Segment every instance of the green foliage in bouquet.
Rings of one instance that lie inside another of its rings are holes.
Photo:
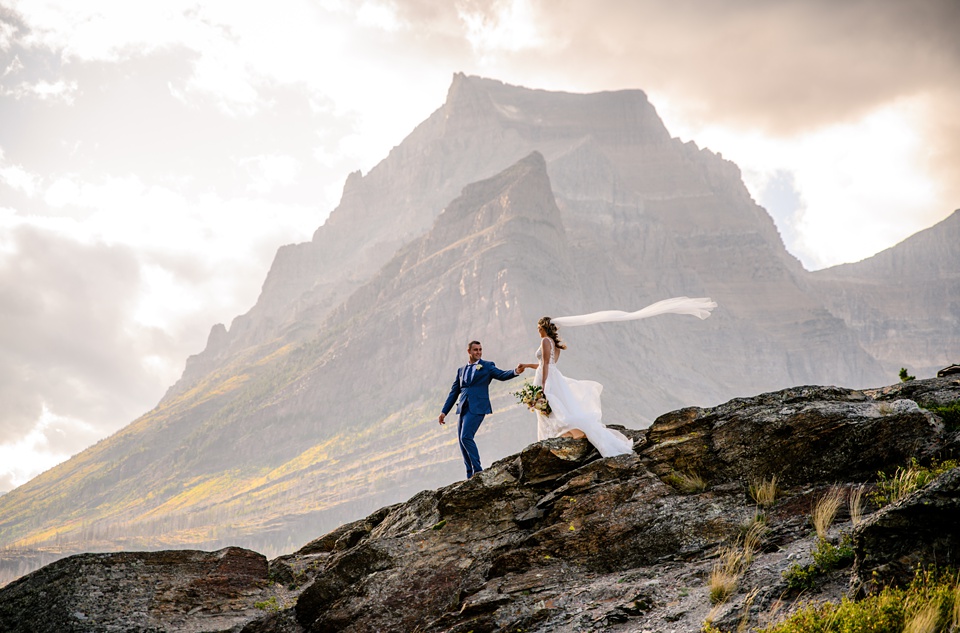
[[[551,409],[541,387],[528,382],[525,382],[519,391],[512,392],[520,404],[526,405],[530,410],[540,413],[545,416],[551,415]]]

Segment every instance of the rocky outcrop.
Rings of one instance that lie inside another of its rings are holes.
[[[942,426],[933,415],[921,409],[915,401],[907,399],[877,401],[860,391],[839,388],[801,387],[729,402],[711,409],[689,408],[663,415],[649,431],[651,466],[658,474],[665,476],[677,468],[696,471],[709,482],[737,480],[746,483],[775,475],[786,485],[840,481],[867,481],[889,464],[906,463],[911,456],[933,454],[943,441],[932,431]]]
[[[882,585],[903,583],[917,568],[934,564],[943,569],[960,569],[960,468],[954,468],[921,490],[883,509],[857,530],[855,543],[857,562],[854,574],[856,584],[868,591]]]
[[[268,582],[268,562],[261,554],[238,548],[229,548],[212,553],[184,550],[76,555],[53,563],[5,587],[0,600],[0,630],[8,632],[52,633],[106,631],[224,631],[255,618],[260,612],[255,606]]]
[[[635,440],[633,454],[602,459],[586,440],[558,438],[535,443],[471,479],[420,494],[341,527],[268,564],[252,552],[81,555],[55,563],[0,591],[0,627],[4,630],[163,630],[273,632],[359,632],[628,631],[664,629],[699,632],[707,619],[724,631],[768,623],[776,601],[794,596],[782,574],[793,565],[809,564],[815,541],[809,522],[811,508],[828,489],[871,484],[878,470],[890,472],[908,460],[946,459],[958,433],[917,403],[960,401],[960,380],[943,378],[861,392],[829,387],[802,387],[735,400],[713,408],[688,408],[661,416],[648,431],[623,430]],[[960,470],[954,469],[899,503],[882,509],[867,507],[867,519],[855,527],[843,509],[827,538],[852,535],[858,556],[853,570],[841,570],[804,595],[807,600],[837,600],[866,576],[892,583],[908,578],[916,564],[957,563],[960,534]],[[743,548],[743,532],[760,517],[767,528],[751,560],[737,572],[737,585],[727,600],[711,604],[709,578],[727,548]],[[777,499],[761,508],[749,493],[750,485],[777,475],[782,484]],[[700,475],[704,481],[699,489],[678,489],[672,474]]]

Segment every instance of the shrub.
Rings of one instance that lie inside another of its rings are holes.
[[[922,407],[939,416],[944,423],[947,430],[952,431],[960,430],[960,401],[956,401],[945,405],[929,405]]]
[[[906,368],[901,368],[899,373],[899,377],[902,382],[906,382],[910,381],[915,380],[915,376],[909,375]]]
[[[806,566],[794,564],[782,574],[790,591],[814,590],[822,577],[832,570],[844,568],[853,562],[854,556],[851,539],[848,535],[844,535],[839,545],[835,546],[824,538],[819,538],[813,554],[813,563]]]
[[[906,630],[925,633],[955,630],[960,590],[955,580],[947,572],[938,576],[932,572],[919,571],[906,589],[884,588],[880,593],[856,602],[844,597],[840,604],[830,603],[807,606],[781,622],[762,630],[761,633],[900,633]]]
[[[255,602],[254,607],[261,610],[272,612],[276,612],[280,610],[281,606],[276,596],[271,596],[268,600]]]
[[[819,539],[817,547],[813,553],[814,564],[824,571],[846,567],[853,562],[854,556],[854,551],[852,547],[852,541],[849,535],[844,535],[837,546],[824,539]]]
[[[819,582],[822,572],[814,565],[803,566],[795,563],[782,573],[782,575],[787,584],[788,590],[797,592],[815,589]]]

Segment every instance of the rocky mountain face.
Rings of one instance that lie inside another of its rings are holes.
[[[906,348],[883,337],[909,329],[917,367],[935,366],[944,352],[930,341],[956,340],[957,304],[941,300],[954,287],[956,266],[919,264],[922,249],[900,244],[904,283],[883,287],[884,269],[865,262],[856,275],[807,272],[786,252],[770,217],[750,199],[735,164],[670,136],[642,91],[579,95],[532,90],[457,74],[445,103],[368,174],[348,177],[341,203],[309,243],[280,248],[255,307],[227,327],[214,326],[206,350],[189,360],[183,376],[157,407],[116,434],[0,498],[0,546],[23,553],[0,559],[0,583],[24,572],[25,561],[82,551],[243,546],[272,555],[290,551],[322,532],[463,476],[452,427],[439,428],[435,418],[469,339],[482,340],[488,357],[503,367],[534,361],[537,318],[607,309],[634,310],[672,295],[711,296],[720,306],[707,321],[668,315],[633,324],[606,324],[561,332],[570,346],[563,358],[565,374],[604,383],[604,422],[638,430],[668,410],[691,404],[703,406],[799,384],[835,384],[857,389],[888,382]],[[537,438],[533,416],[512,402],[518,380],[492,389],[494,409],[477,436],[484,464],[518,453]],[[930,229],[946,260],[955,261],[958,251],[949,223]],[[886,310],[901,329],[885,330],[872,319]],[[917,327],[907,317],[910,300],[923,301]],[[938,291],[924,294],[923,274]]]
[[[943,221],[866,260],[818,271],[808,276],[810,287],[824,298],[829,311],[841,319],[854,331],[861,346],[880,362],[888,374],[904,366],[917,375],[935,375],[937,370],[956,362],[960,343],[960,209]]]
[[[690,392],[671,390],[630,403],[647,424],[662,410],[662,399],[677,407],[694,396],[705,404],[738,394],[814,381],[864,386],[882,381],[879,367],[855,342],[841,321],[826,312],[821,301],[798,287],[803,268],[785,250],[770,216],[749,198],[736,166],[713,153],[671,137],[643,92],[636,90],[581,95],[524,89],[492,80],[456,74],[445,103],[366,176],[355,172],[347,180],[341,202],[310,242],[280,248],[255,307],[226,328],[214,326],[206,351],[190,359],[183,377],[167,398],[183,393],[209,373],[236,359],[267,355],[283,344],[313,336],[345,298],[375,276],[399,248],[428,232],[437,216],[468,184],[493,176],[534,151],[544,156],[568,240],[575,246],[566,255],[582,294],[569,306],[581,312],[609,307],[635,309],[674,294],[709,294],[724,302],[726,314],[752,323],[764,322],[766,337],[745,336],[735,341],[744,358],[766,357],[775,349],[778,357],[768,365],[748,367],[751,389],[734,391],[727,385]],[[668,322],[634,343],[660,365],[663,356],[682,359],[687,350],[668,343],[677,332]],[[566,289],[550,288],[544,310],[553,313],[562,308]],[[717,335],[711,330],[699,342],[708,348]],[[465,333],[448,329],[459,344]],[[806,339],[798,344],[799,329]]]
[[[917,565],[960,565],[960,467],[945,472],[924,487],[883,508],[870,499],[879,471],[890,473],[913,458],[924,464],[958,458],[960,425],[927,409],[960,402],[960,380],[949,376],[863,391],[831,387],[797,387],[706,408],[690,407],[664,414],[647,430],[623,430],[634,439],[634,454],[604,459],[584,440],[558,438],[535,443],[500,461],[472,479],[421,493],[336,529],[293,552],[268,561],[257,553],[233,547],[215,552],[177,551],[78,555],[55,562],[0,589],[0,629],[11,632],[145,630],[161,631],[326,632],[608,631],[669,630],[699,633],[707,620],[724,632],[765,626],[804,606],[910,581]],[[831,491],[847,498],[865,492],[863,512],[844,502],[824,532],[824,542],[852,549],[853,557],[817,574],[800,595],[783,572],[811,564],[818,539],[811,524],[811,512]],[[712,576],[733,550],[741,555],[729,595],[714,599]],[[756,489],[776,477],[776,495],[761,496]],[[685,486],[680,475],[700,477],[699,486]]]

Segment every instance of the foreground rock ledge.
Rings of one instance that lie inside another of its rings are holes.
[[[801,387],[735,400],[710,409],[688,408],[661,416],[648,431],[625,431],[635,439],[635,454],[602,460],[585,440],[555,439],[536,443],[469,480],[426,492],[340,528],[269,564],[261,555],[234,547],[212,553],[186,551],[79,555],[59,561],[0,589],[0,631],[276,631],[429,632],[649,630],[699,631],[708,616],[721,629],[734,630],[745,617],[752,627],[766,625],[773,602],[790,594],[781,573],[794,564],[809,564],[815,539],[807,517],[818,498],[834,485],[846,489],[875,480],[877,470],[892,471],[910,459],[955,458],[959,443],[956,431],[920,405],[960,402],[960,379],[948,377],[865,391],[823,387]],[[902,583],[916,564],[960,565],[960,470],[953,470],[898,503],[878,511],[868,506],[866,520],[854,529],[843,507],[829,537],[852,534],[857,555],[854,567],[825,576],[807,600],[837,600],[865,578]],[[722,548],[738,544],[746,525],[760,512],[748,492],[750,483],[776,475],[782,483],[781,497],[764,513],[769,531],[729,600],[714,609],[709,600],[708,578]],[[703,480],[705,489],[685,494],[668,484],[679,474],[695,474]]]

